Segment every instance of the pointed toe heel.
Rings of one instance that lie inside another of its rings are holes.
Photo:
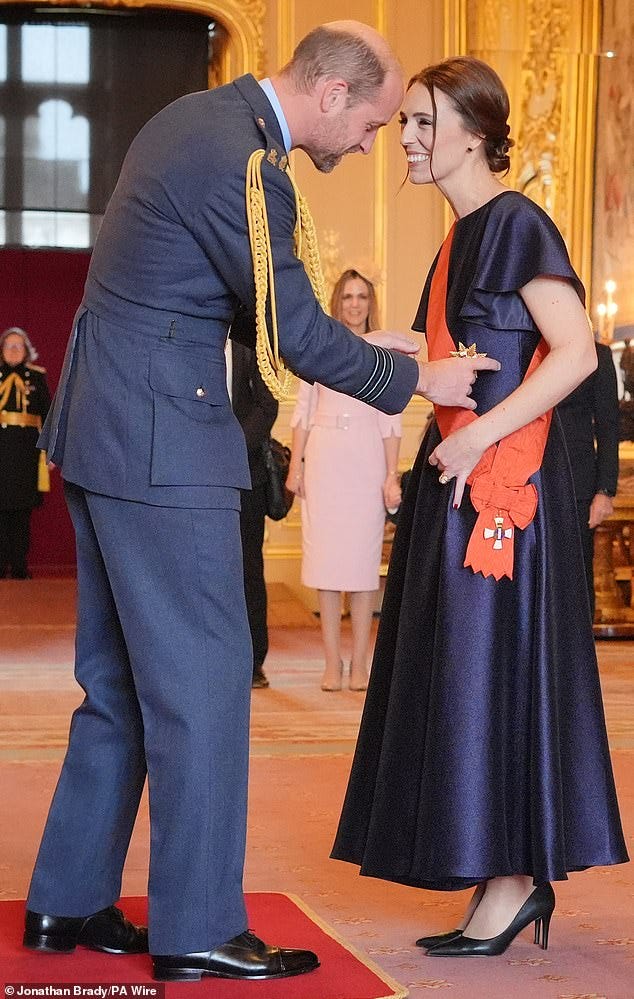
[[[415,941],[416,946],[426,949],[430,949],[444,943],[450,942],[462,936],[463,930],[459,929],[455,929],[443,933],[422,937]]]
[[[555,897],[551,885],[547,883],[537,887],[522,906],[508,927],[495,937],[484,939],[471,938],[462,935],[455,939],[431,948],[427,952],[430,957],[475,957],[496,956],[502,954],[519,933],[533,922],[535,923],[535,943],[540,943],[543,950],[547,949],[550,922],[555,905]]]

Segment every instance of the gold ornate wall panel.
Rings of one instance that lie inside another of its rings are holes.
[[[600,0],[550,0],[466,0],[466,51],[483,59],[495,67],[507,86],[511,102],[511,133],[517,143],[512,154],[512,168],[506,182],[524,192],[548,211],[564,235],[574,264],[586,286],[590,287],[592,238],[594,125],[600,17]]]
[[[621,336],[617,327],[634,326],[634,0],[604,0],[599,67],[599,84],[596,135],[596,162],[593,258],[593,314],[596,315],[596,304],[604,297],[603,290],[607,279],[616,282],[615,298],[618,308],[616,316],[617,337]]]

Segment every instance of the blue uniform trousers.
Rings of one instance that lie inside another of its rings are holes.
[[[122,870],[146,774],[148,778],[151,834],[149,889],[150,952],[158,955],[211,949],[246,929],[242,882],[246,819],[249,706],[252,658],[243,589],[238,510],[159,507],[105,496],[66,484],[66,497],[76,532],[78,567],[78,627],[76,641],[76,677],[86,697],[73,716],[68,749],[31,881],[28,907],[36,912],[69,916],[85,915],[110,905],[119,898]]]

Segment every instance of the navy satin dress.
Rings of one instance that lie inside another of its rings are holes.
[[[442,486],[427,459],[441,438],[433,421],[415,463],[399,517],[370,682],[351,776],[332,856],[360,865],[362,874],[430,889],[457,890],[496,876],[528,874],[538,882],[566,879],[567,872],[627,861],[610,762],[570,468],[559,422],[554,416],[541,468],[532,478],[540,498],[535,518],[525,531],[516,531],[514,578],[495,581],[462,566],[476,516],[467,491],[459,510],[452,509],[453,485]],[[473,394],[480,414],[489,410],[521,383],[540,335],[516,290],[540,274],[570,279],[583,300],[583,290],[572,268],[560,234],[542,210],[517,192],[504,192],[457,223],[450,262],[446,317],[453,338],[501,360],[501,373],[480,372]],[[414,328],[424,330],[431,273],[423,294]]]

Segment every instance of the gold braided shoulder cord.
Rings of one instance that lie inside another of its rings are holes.
[[[26,412],[27,402],[26,386],[24,381],[15,371],[8,375],[0,389],[0,410],[4,410],[8,402],[9,397],[14,386],[16,391],[16,405],[18,409]]]
[[[259,148],[251,155],[247,165],[246,182],[246,207],[251,251],[253,263],[256,303],[256,357],[263,380],[278,402],[289,398],[292,379],[292,373],[285,365],[279,351],[279,345],[274,270],[266,204],[261,168],[265,150]],[[303,261],[315,295],[322,309],[326,310],[325,284],[322,272],[315,226],[306,201],[299,191],[293,177],[288,173],[296,199],[295,254]],[[269,335],[266,312],[267,298],[270,292],[270,299],[272,331]]]

